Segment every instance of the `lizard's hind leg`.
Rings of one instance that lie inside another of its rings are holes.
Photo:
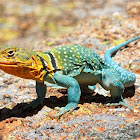
[[[130,109],[131,110],[132,110],[134,109],[127,104],[125,102],[122,96],[124,90],[124,86],[115,70],[111,69],[103,69],[102,72],[102,80],[101,84],[106,90],[110,90],[111,98],[112,98],[112,102],[106,105],[121,105],[126,107]]]
[[[108,103],[107,106],[118,105],[124,106],[130,109],[131,110],[133,110],[133,108],[127,104],[124,100],[122,96],[124,88],[122,83],[119,81],[114,81],[111,87],[113,88],[110,90],[110,92],[112,99],[112,103]]]

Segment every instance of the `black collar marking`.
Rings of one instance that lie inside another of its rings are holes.
[[[53,57],[52,53],[48,52],[47,54],[48,54],[51,60],[52,65],[54,69],[58,69],[56,63],[54,56]]]
[[[46,70],[46,66],[47,68],[45,61],[41,56],[37,55],[40,59],[42,63],[43,67],[43,70]]]

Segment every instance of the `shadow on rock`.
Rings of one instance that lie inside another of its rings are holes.
[[[26,105],[27,107],[27,103],[22,103],[18,104],[14,107],[13,108],[13,109],[4,108],[0,110],[0,121],[4,120],[8,118],[15,117],[24,118],[28,116],[32,116],[38,113],[38,111],[40,111],[44,105],[53,109],[58,106],[59,107],[63,107],[67,104],[68,100],[68,98],[67,94],[64,94],[62,97],[58,98],[55,96],[50,96],[50,98],[45,98],[44,100],[44,104],[39,106],[35,108],[29,108],[25,110],[23,109]],[[106,97],[102,95],[96,94],[96,96],[94,92],[94,94],[90,93],[88,93],[84,94],[86,93],[82,94],[81,98],[79,103],[81,104],[88,103],[92,103],[92,102],[105,104],[112,99],[110,98],[112,97]],[[125,92],[124,90],[123,98],[133,97],[135,92],[135,88],[134,86],[130,88],[126,88]]]

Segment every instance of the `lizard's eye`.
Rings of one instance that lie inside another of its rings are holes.
[[[10,57],[14,56],[14,51],[12,50],[8,52],[8,57]]]

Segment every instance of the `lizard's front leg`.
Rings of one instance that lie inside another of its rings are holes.
[[[47,88],[45,84],[43,83],[45,82],[37,82],[36,80],[36,90],[37,96],[38,96],[36,100],[33,101],[29,104],[24,107],[24,109],[26,109],[30,107],[35,108],[40,105],[43,105],[43,102],[46,94],[46,90]]]
[[[79,84],[75,79],[66,75],[62,75],[62,74],[56,72],[53,77],[57,85],[62,86],[68,88],[68,103],[65,107],[61,109],[59,113],[58,113],[53,116],[60,116],[65,113],[69,111],[71,111],[75,109],[80,99],[81,92]]]

